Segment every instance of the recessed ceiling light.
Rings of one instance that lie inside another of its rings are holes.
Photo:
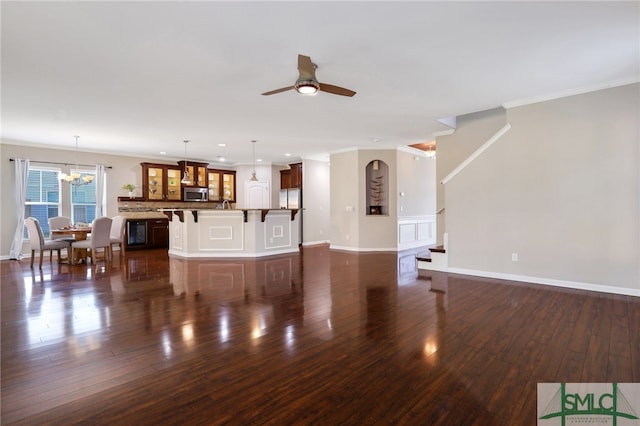
[[[289,153],[285,153],[285,156],[289,157],[292,155]]]
[[[219,143],[218,146],[221,147],[226,147],[226,143]]]
[[[258,162],[262,162],[264,160],[260,159],[255,160]]]
[[[220,161],[222,162],[226,161],[224,157],[220,156],[217,157],[218,161]]]
[[[166,155],[166,152],[165,151],[161,151],[160,154],[162,155]]]

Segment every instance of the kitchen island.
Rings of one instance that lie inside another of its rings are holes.
[[[260,257],[299,251],[299,220],[298,209],[160,209],[169,219],[169,256],[188,258]]]

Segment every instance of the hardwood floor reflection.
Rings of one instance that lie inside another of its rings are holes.
[[[42,272],[29,268],[29,261],[2,261],[1,424],[323,424],[358,424],[483,425],[536,423],[536,383],[541,382],[640,382],[640,298],[636,298],[439,273],[416,273],[414,253],[346,253],[320,246],[304,248],[301,253],[254,260],[223,259],[214,261],[169,259],[164,250],[128,252],[121,263],[117,253],[112,265],[44,265]]]

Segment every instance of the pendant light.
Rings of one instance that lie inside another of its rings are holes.
[[[79,171],[79,166],[76,161],[75,169],[70,175],[63,173],[59,173],[59,178],[63,181],[73,186],[77,186],[90,184],[94,180],[95,176],[90,174],[86,174],[82,175]],[[78,155],[78,140],[80,136],[73,136],[75,139],[76,159],[77,161]]]
[[[255,161],[255,143],[257,142],[256,140],[252,140],[253,156],[253,170],[252,175],[250,179],[250,181],[254,182],[258,181],[258,180],[256,176]]]
[[[184,140],[185,152],[184,169],[183,176],[181,182],[183,184],[189,184],[191,183],[189,177],[187,166],[187,145],[189,141],[188,140]]]

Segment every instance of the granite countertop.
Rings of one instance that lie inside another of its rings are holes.
[[[215,204],[209,205],[205,205],[166,207],[137,202],[132,207],[126,202],[121,202],[118,210],[118,214],[123,216],[127,219],[168,219],[168,215],[164,212],[193,211],[238,212],[242,212],[246,214],[249,211],[255,211],[260,212],[264,215],[269,211],[296,211],[299,209],[282,209],[278,208],[264,209],[240,209],[236,208],[230,209],[223,209],[217,208]]]
[[[271,211],[289,211],[298,210],[300,209],[278,208],[269,208],[265,209],[257,208],[234,208],[230,209],[208,208],[192,208],[186,207],[188,208],[170,208],[158,209],[158,212],[170,211],[168,212],[177,211],[214,211],[221,212],[225,211],[229,212],[238,211],[244,212],[249,211],[262,211],[266,210]]]
[[[145,210],[143,211],[119,211],[119,215],[123,216],[127,219],[168,219],[166,215],[163,212],[154,210]]]

